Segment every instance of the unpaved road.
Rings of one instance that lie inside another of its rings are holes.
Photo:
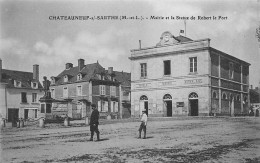
[[[66,127],[59,125],[52,125],[43,129],[37,127],[13,128],[6,128],[1,131],[1,162],[5,163],[12,162],[106,162],[169,162],[235,162],[233,163],[245,162],[249,163],[256,162],[260,162],[260,118],[251,117],[237,118],[190,117],[184,118],[150,118],[147,127],[147,139],[137,139],[138,133],[139,122],[132,122],[129,120],[109,121],[109,124],[103,121],[99,127],[101,134],[101,141],[97,142],[92,142],[88,141],[90,136],[89,127],[81,124]]]

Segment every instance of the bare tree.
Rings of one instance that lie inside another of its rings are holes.
[[[256,30],[256,36],[258,40],[259,43],[260,41],[260,25]]]

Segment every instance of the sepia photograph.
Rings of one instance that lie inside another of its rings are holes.
[[[260,163],[260,157],[260,0],[229,0],[225,1],[209,0],[121,0],[9,0],[0,0],[0,163],[62,163],[67,162],[92,163],[165,163]]]

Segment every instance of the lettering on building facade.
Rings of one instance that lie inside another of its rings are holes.
[[[202,83],[202,79],[194,79],[190,80],[184,80],[184,84],[197,84]]]

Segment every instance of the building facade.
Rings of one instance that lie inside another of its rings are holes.
[[[131,112],[132,116],[139,116],[142,110],[146,110],[148,116],[176,116],[184,115],[195,116],[202,115],[232,115],[241,114],[248,111],[249,101],[249,63],[246,62],[213,48],[210,45],[210,39],[192,40],[183,36],[174,36],[169,32],[164,32],[160,38],[160,42],[155,46],[147,48],[142,48],[131,50],[131,74]]]
[[[28,72],[11,70],[3,69],[2,66],[2,60],[0,60],[0,96],[1,100],[0,107],[0,117],[5,118],[9,121],[19,118],[28,119],[35,119],[41,116],[40,111],[40,107],[39,98],[44,95],[43,87],[39,81],[39,65],[33,65],[33,72]]]
[[[70,117],[74,119],[80,119],[90,115],[91,111],[90,105],[95,103],[100,113],[100,117],[105,117],[110,116],[111,118],[115,118],[122,117],[122,112],[123,108],[121,102],[121,82],[123,82],[118,79],[125,79],[119,76],[120,74],[114,71],[112,67],[110,67],[106,71],[99,63],[87,64],[86,66],[83,59],[78,59],[78,66],[74,67],[72,63],[67,63],[65,66],[65,70],[55,77],[51,77],[51,83],[50,88],[51,96],[54,100],[52,104],[52,109],[48,111],[46,115],[53,116],[66,114]],[[127,73],[122,72],[122,76]]]

